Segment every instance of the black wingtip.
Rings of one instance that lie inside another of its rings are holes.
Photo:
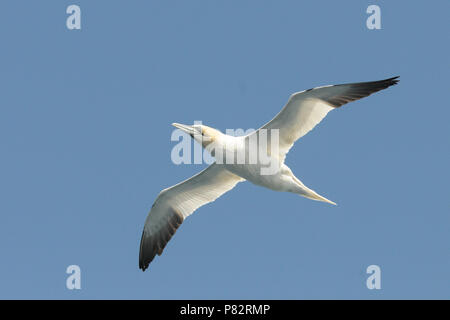
[[[362,83],[362,88],[367,87],[368,91],[373,91],[369,93],[373,93],[387,88],[391,86],[396,85],[399,81],[399,76],[395,76],[387,79],[373,82]]]
[[[145,271],[148,267],[149,264],[145,265],[146,264],[140,264],[139,267],[140,270],[141,268],[142,272],[146,272]]]
[[[399,78],[401,76],[396,76],[394,77],[389,78],[382,80],[377,81],[365,82],[357,83],[353,84],[354,88],[358,90],[358,89],[367,90],[367,93],[370,94],[387,88],[393,85],[395,85],[400,81]]]
[[[381,89],[384,89],[394,85],[398,84],[400,80],[399,79],[400,76],[397,76],[383,80],[380,81],[381,86],[384,87]]]
[[[151,260],[145,259],[144,255],[145,237],[145,232],[143,231],[142,233],[140,245],[139,260],[139,269],[140,269],[144,272],[148,267]]]
[[[377,83],[382,84],[382,83],[388,85],[393,85],[398,83],[399,81],[399,77],[401,76],[397,76],[389,78],[383,80],[373,81],[372,83]],[[371,83],[370,81],[365,83]]]
[[[399,78],[401,76],[397,76],[383,80],[380,81],[383,82],[387,84],[388,86],[395,85],[400,81]]]
[[[140,259],[139,262],[139,270],[140,268],[143,272],[147,269],[149,265],[149,263],[144,263],[142,259]]]
[[[348,89],[345,92],[328,97],[325,101],[326,101],[336,108],[340,107],[345,104],[349,102],[357,100],[368,96],[374,93],[387,88],[391,86],[396,85],[399,81],[399,76],[395,76],[387,79],[375,81],[364,82],[352,83],[337,85],[334,87],[343,87]]]
[[[161,255],[163,251],[169,240],[170,240],[184,220],[183,216],[180,212],[173,208],[169,208],[171,209],[167,212],[167,219],[163,225],[160,229],[150,234],[145,231],[145,226],[142,233],[140,245],[139,260],[139,268],[145,271],[153,260],[156,255]]]

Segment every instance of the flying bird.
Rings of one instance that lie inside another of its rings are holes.
[[[162,190],[155,201],[146,219],[140,243],[139,268],[145,271],[156,255],[161,255],[166,245],[183,221],[197,209],[202,206],[213,201],[234,187],[238,183],[246,180],[258,185],[274,190],[295,193],[310,199],[335,204],[303,184],[284,163],[286,155],[295,142],[315,127],[330,111],[340,107],[345,104],[362,98],[389,87],[398,83],[398,76],[384,80],[334,85],[319,87],[295,93],[290,97],[287,103],[274,118],[262,127],[249,135],[237,137],[224,134],[218,130],[204,125],[185,125],[176,123],[172,125],[187,133],[206,148],[212,143],[216,146],[216,150],[231,148],[233,145],[233,153],[242,149],[247,160],[249,156],[249,141],[257,141],[258,147],[262,144],[259,135],[265,131],[268,141],[265,146],[265,158],[278,165],[278,170],[271,174],[262,174],[262,168],[267,165],[260,157],[253,163],[246,162],[242,163],[234,161],[230,163],[222,161],[214,150],[210,153],[215,157],[216,161],[198,174],[169,188]],[[277,139],[277,145],[271,145]]]

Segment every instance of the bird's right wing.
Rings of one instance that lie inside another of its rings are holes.
[[[144,272],[156,254],[161,255],[164,248],[185,218],[191,214],[198,208],[206,204],[215,200],[223,194],[230,190],[239,182],[246,180],[225,169],[223,165],[216,164],[214,163],[207,168],[196,175],[176,185],[164,190],[159,194],[152,207],[146,219],[140,245],[139,262],[139,266]]]
[[[360,99],[397,83],[397,77],[378,81],[344,84],[319,87],[296,93],[292,95],[282,110],[269,122],[260,129],[267,129],[267,135],[269,136],[272,129],[279,129],[279,151],[280,155],[283,159],[296,140],[303,136],[311,130],[326,116],[328,112],[349,102]]]

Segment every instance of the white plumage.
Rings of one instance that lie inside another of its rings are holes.
[[[292,95],[283,109],[270,121],[258,130],[246,136],[236,137],[226,135],[217,130],[204,125],[197,125],[191,126],[174,123],[173,125],[189,134],[206,148],[215,147],[213,154],[217,161],[198,174],[174,186],[160,192],[147,217],[141,239],[139,259],[139,267],[144,271],[157,254],[161,255],[165,246],[181,223],[198,208],[216,199],[231,189],[239,182],[247,180],[257,185],[263,186],[273,190],[296,193],[310,199],[336,204],[304,185],[284,163],[286,155],[295,142],[315,127],[330,111],[347,103],[367,96],[397,83],[397,76],[386,80],[319,87],[296,93]],[[276,172],[269,174],[260,174],[267,165],[258,157],[255,163],[248,161],[250,153],[248,146],[252,141],[257,141],[258,147],[262,145],[258,139],[263,132],[267,136],[267,149],[263,150],[265,158],[276,164]],[[237,154],[242,152],[247,160],[243,164],[236,161],[230,163],[224,159],[227,150]],[[273,148],[272,142],[276,136],[273,132],[278,134],[277,148]],[[216,152],[223,149],[224,153]]]

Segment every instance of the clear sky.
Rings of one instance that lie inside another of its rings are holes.
[[[146,298],[150,299],[231,298],[297,299],[306,298],[450,298],[449,102],[450,36],[448,18],[450,1],[99,1],[9,1],[0,3],[0,216],[0,298]],[[297,143],[287,156],[287,164],[305,184],[337,203],[337,207],[243,183],[213,203],[203,207],[185,221],[165,250],[144,273],[138,269],[139,243],[144,220],[159,191],[195,174],[206,165],[174,165],[170,159],[172,122],[188,123],[198,120],[218,129],[259,127],[274,116],[294,92],[322,85],[382,79],[400,74],[400,84],[334,111],[317,127]],[[66,29],[66,8],[73,3],[81,7],[81,30]],[[66,289],[66,268],[70,265],[81,266],[81,290]],[[366,8],[373,3],[381,7],[381,30],[368,30]],[[366,286],[368,265],[381,267],[381,290],[369,290]]]

